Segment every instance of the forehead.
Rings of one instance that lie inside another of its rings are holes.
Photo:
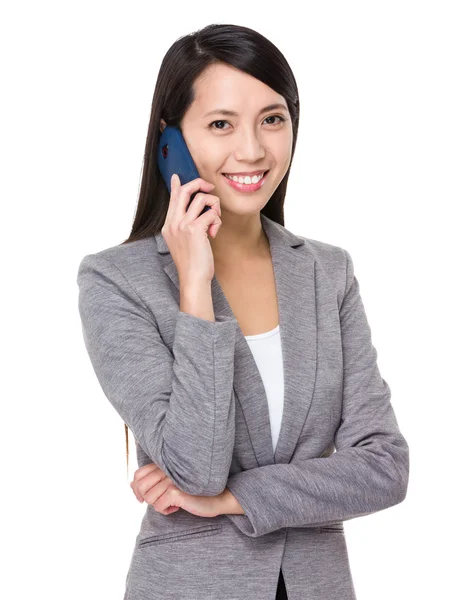
[[[190,109],[194,115],[201,116],[207,112],[216,109],[221,108],[235,111],[239,113],[248,112],[256,113],[268,104],[281,103],[287,106],[285,99],[271,88],[259,80],[240,70],[225,64],[214,64],[206,68],[194,82],[195,99]]]

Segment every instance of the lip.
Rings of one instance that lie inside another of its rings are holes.
[[[223,175],[224,180],[233,188],[241,192],[253,192],[259,190],[264,184],[267,178],[269,171],[268,169],[264,175],[258,183],[254,184],[242,184],[238,182],[231,180]],[[259,174],[263,172],[264,171],[259,171]]]
[[[222,173],[228,175],[241,177],[250,176],[250,177],[264,173],[268,171],[267,169],[261,169],[263,170],[259,170],[252,172],[246,172],[230,173],[231,172]]]

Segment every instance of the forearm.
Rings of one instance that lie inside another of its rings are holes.
[[[196,317],[210,321],[215,322],[212,297],[210,284],[203,285],[201,284],[197,286],[195,284],[191,286],[187,285],[180,288],[180,310]]]
[[[228,478],[227,485],[244,508],[244,516],[235,516],[231,513],[225,513],[242,532],[251,537],[257,537],[285,527],[312,527],[344,521],[385,509],[402,501],[406,494],[409,467],[407,446],[403,438],[396,437],[395,442],[378,444],[371,442],[369,448],[351,448],[338,451],[329,458],[309,459],[298,464],[279,464],[267,465],[235,474]]]
[[[245,512],[236,497],[232,494],[228,488],[224,488],[226,489],[219,495],[220,508],[219,506],[219,514],[229,514],[244,515]]]

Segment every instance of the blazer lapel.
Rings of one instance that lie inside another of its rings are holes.
[[[311,404],[315,382],[316,368],[316,343],[317,339],[315,289],[314,256],[305,249],[305,240],[295,235],[279,224],[260,213],[262,224],[269,241],[277,292],[284,375],[284,401],[281,427],[275,453],[273,447],[267,397],[261,376],[250,348],[238,325],[234,362],[234,389],[244,415],[258,466],[263,466],[273,463],[290,463]],[[212,295],[215,318],[235,317],[221,286],[215,276],[212,280]],[[179,279],[177,269],[162,234],[155,235],[158,251],[163,254],[169,254],[169,260],[163,268],[174,284],[179,290]]]

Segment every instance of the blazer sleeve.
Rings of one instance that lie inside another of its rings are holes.
[[[105,395],[132,432],[136,440],[149,457],[181,490],[194,495],[217,495],[224,490],[229,473],[235,436],[235,398],[233,390],[234,357],[236,321],[228,316],[214,322],[180,311],[177,316],[172,353],[165,345],[157,328],[153,314],[145,305],[116,265],[103,257],[93,254],[85,256],[80,264],[77,277],[79,292],[78,306],[82,324],[83,339],[96,376]]]
[[[377,512],[402,502],[406,497],[409,474],[409,447],[399,428],[391,402],[391,392],[388,384],[381,376],[377,363],[377,351],[372,344],[371,333],[360,294],[350,254],[346,253],[346,289],[339,313],[342,339],[343,365],[343,401],[342,416],[334,440],[336,452],[329,456],[307,459],[293,459],[290,463],[268,465],[234,474],[228,478],[227,487],[237,499],[244,510],[245,515],[226,515],[246,536],[258,537],[284,527],[312,527],[328,525]]]

